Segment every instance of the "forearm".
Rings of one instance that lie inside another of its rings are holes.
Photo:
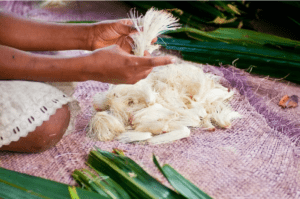
[[[110,83],[124,84],[132,84],[146,77],[151,72],[153,67],[174,63],[174,58],[170,57],[140,57],[128,54],[117,45],[113,45],[105,48],[96,50],[90,53],[74,57],[61,57],[42,55],[38,55],[26,52],[10,47],[0,45],[0,80],[20,80],[43,81],[82,81],[93,80]]]
[[[84,81],[84,66],[86,66],[88,62],[87,56],[82,56],[66,58],[32,54],[33,53],[24,52],[20,50],[5,46],[0,46],[0,80],[19,80],[42,81]]]
[[[32,51],[47,51],[80,49],[87,50],[91,50],[90,44],[88,43],[88,39],[91,27],[91,25],[81,24],[71,25],[73,24],[67,24],[45,23],[29,20],[23,19],[4,12],[0,12],[0,44],[23,50]]]

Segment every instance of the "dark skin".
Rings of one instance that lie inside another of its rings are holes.
[[[139,57],[132,55],[131,44],[132,40],[129,35],[136,33],[131,21],[126,19],[120,20],[102,22],[94,24],[83,24],[79,25],[44,23],[19,18],[7,13],[0,12],[0,80],[19,80],[42,81],[80,81],[93,80],[116,84],[133,84],[146,77],[151,72],[153,67],[170,64],[174,62],[174,57],[151,57],[147,50],[144,57]],[[62,137],[69,124],[70,118],[70,113],[67,105],[57,110],[55,114],[51,116],[49,120],[45,122],[34,131],[29,133],[27,137],[21,138],[17,141],[1,147],[0,151],[33,152],[39,152],[47,150],[56,144]],[[90,54],[74,57],[59,57],[33,54],[25,51],[43,51],[74,50],[72,49],[92,50]],[[156,42],[156,38],[151,42]]]
[[[50,148],[58,142],[62,137],[69,124],[70,117],[70,113],[68,109],[68,105],[64,105],[64,106],[56,111],[56,114],[52,115],[49,120],[44,122],[42,125],[37,127],[35,131],[29,133],[27,137],[21,137],[17,142],[11,142],[11,144],[2,146],[0,149],[4,151],[29,152],[40,152],[46,150]]]

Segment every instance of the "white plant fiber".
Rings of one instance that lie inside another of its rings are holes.
[[[176,113],[164,107],[160,104],[155,104],[151,106],[140,110],[135,113],[134,116],[132,124],[133,124],[133,128],[138,131],[143,131],[150,132],[154,134],[160,134],[165,131],[168,131],[168,121],[178,116],[177,115]]]
[[[177,140],[188,137],[190,134],[190,129],[189,129],[185,126],[181,126],[181,128],[179,128],[176,130],[166,133],[158,135],[149,139],[148,138],[148,142],[152,144],[156,144],[169,143],[169,142]]]
[[[154,104],[157,94],[151,88],[151,83],[144,79],[133,85],[119,85],[111,87],[109,91],[106,96],[106,98],[104,101],[101,97],[100,100],[109,106],[112,114],[126,125],[130,124],[129,118],[133,117],[133,113],[137,111],[147,107],[149,105]],[[95,99],[94,103],[101,107],[100,102]]]
[[[97,138],[102,141],[111,140],[118,135],[126,130],[123,124],[117,119],[113,116],[104,111],[105,112],[97,112],[92,118],[89,124],[88,131],[88,136],[94,138],[98,137]]]
[[[171,64],[151,73],[146,79],[142,80],[134,85],[117,85],[111,88],[106,94],[106,99],[94,97],[94,102],[98,107],[102,107],[101,103],[108,104],[111,112],[121,123],[125,124],[126,128],[130,127],[134,130],[140,132],[148,132],[152,134],[153,138],[160,134],[164,134],[162,143],[166,142],[168,135],[170,142],[174,140],[173,136],[180,131],[184,132],[182,126],[200,127],[210,130],[214,130],[216,126],[222,128],[230,128],[232,120],[240,117],[240,114],[232,110],[227,101],[234,96],[234,91],[229,91],[209,75],[204,73],[202,69],[190,64]],[[130,139],[122,139],[132,142],[135,140],[131,136]],[[159,141],[152,141],[146,140],[150,143],[158,143]],[[130,134],[133,136],[137,134]],[[170,134],[168,133],[176,131]]]
[[[182,64],[172,64],[155,68],[146,79],[141,80],[133,85],[114,85],[102,96],[98,94],[94,96],[93,105],[96,111],[110,110],[112,115],[104,114],[96,114],[90,122],[91,132],[97,132],[99,140],[111,140],[115,138],[123,142],[131,142],[145,140],[149,143],[153,144],[166,143],[186,137],[190,136],[190,130],[186,127],[199,127],[213,131],[215,127],[226,128],[230,128],[232,120],[241,117],[239,113],[232,110],[228,102],[234,95],[234,91],[230,91],[219,83],[219,77],[211,74],[204,73],[202,67],[197,67],[191,64],[184,63]],[[134,23],[139,32],[133,36],[135,44],[134,49],[134,54],[142,56],[144,51],[150,49],[152,39],[162,32],[177,27],[176,19],[170,14],[166,12],[150,9],[145,16],[136,18],[135,13],[131,13],[132,17],[135,17]],[[133,131],[125,132],[117,137],[118,133],[126,131],[124,129],[132,129]],[[119,126],[115,129],[110,125],[116,125]],[[107,121],[110,115],[113,121]]]
[[[116,141],[117,140],[123,143],[133,142],[146,140],[152,138],[152,134],[149,132],[133,131],[127,131],[123,133],[116,137]]]
[[[106,94],[107,96],[108,91],[105,92],[101,93],[98,93],[93,96],[93,106],[96,111],[104,111],[109,109],[109,107],[108,100]]]
[[[137,14],[135,10],[130,10],[130,17],[135,27],[139,33],[131,35],[134,42],[132,46],[134,54],[138,56],[144,56],[144,51],[147,50],[151,54],[155,50],[159,48],[159,45],[152,45],[151,43],[154,38],[165,32],[169,30],[173,30],[180,27],[180,23],[177,23],[178,19],[177,19],[170,13],[166,11],[162,10],[159,11],[154,8],[152,8],[146,12],[145,16],[136,17]],[[143,27],[143,30],[140,28]]]

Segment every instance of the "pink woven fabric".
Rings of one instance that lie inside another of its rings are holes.
[[[159,162],[169,164],[180,173],[204,191],[214,198],[267,198],[300,198],[300,175],[299,160],[300,150],[297,141],[293,139],[299,135],[299,107],[292,109],[282,109],[277,105],[281,97],[286,94],[291,95],[300,93],[299,86],[251,76],[240,70],[230,67],[222,67],[206,66],[205,70],[223,77],[223,84],[236,90],[236,94],[231,103],[234,109],[243,115],[243,119],[235,120],[231,129],[223,130],[219,129],[213,132],[203,131],[199,129],[193,129],[190,137],[169,144],[155,145],[123,144],[116,141],[104,142],[95,142],[85,137],[84,129],[91,116],[91,100],[93,95],[108,89],[108,84],[92,81],[78,83],[74,96],[80,103],[82,113],[78,116],[74,133],[66,136],[54,148],[39,154],[23,154],[0,152],[0,166],[5,168],[70,184],[76,184],[70,175],[75,169],[85,167],[84,163],[90,150],[95,146],[110,151],[114,148],[126,150],[126,155],[141,165],[145,170],[168,186],[170,186],[156,168],[152,161],[153,153],[159,158]],[[1,3],[3,9],[10,5],[10,12],[19,9],[24,11],[23,17],[30,12],[32,3],[25,2]],[[50,21],[58,18],[57,14],[38,10],[44,18]],[[84,2],[96,5],[100,8],[103,2]],[[89,16],[89,11],[85,11],[81,16]],[[115,4],[126,5],[122,2],[113,2]],[[70,12],[70,18],[74,11],[64,8]],[[111,14],[115,18],[123,16]],[[79,16],[78,20],[83,20]],[[79,4],[83,2],[75,2]]]

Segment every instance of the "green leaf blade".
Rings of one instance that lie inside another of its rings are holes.
[[[47,198],[64,199],[71,198],[70,194],[68,189],[69,185],[53,181],[46,179],[25,174],[13,171],[8,170],[0,167],[0,197],[7,198],[17,199],[36,198]],[[78,188],[76,188],[76,192],[80,198],[84,198],[97,199],[101,198],[106,199],[111,199],[106,197],[99,197],[99,194],[91,192]],[[7,190],[11,190],[8,193]]]
[[[72,199],[80,199],[78,195],[75,187],[73,187],[69,186],[68,188],[71,198]]]
[[[44,196],[51,198],[63,199],[64,198],[69,197],[69,193],[67,187],[68,185],[63,184],[37,177],[12,171],[2,168],[0,168],[0,179],[1,179],[15,185],[16,186],[25,188],[27,190],[31,190],[35,192],[42,192]],[[50,187],[58,191],[54,192],[51,189],[47,188]]]
[[[197,187],[189,181],[186,179],[180,174],[178,172],[168,165],[164,165],[162,168],[162,169],[167,177],[167,178],[172,186],[179,192],[186,197],[191,199],[196,198],[207,199],[211,199],[211,197],[206,194],[206,193],[202,191]]]
[[[295,40],[290,39],[272,35],[258,32],[250,30],[231,28],[219,28],[213,31],[209,32],[202,31],[194,28],[183,27],[185,28],[180,28],[176,30],[168,31],[167,34],[174,33],[184,32],[191,33],[195,36],[194,37],[204,41],[209,40],[221,41],[227,43],[232,43],[236,44],[240,43],[249,44],[254,44],[260,46],[262,46],[268,44],[280,46],[294,47],[293,48],[300,46],[300,42]]]
[[[102,151],[98,149],[97,151],[91,151],[90,155],[88,159],[88,164],[92,165],[96,170],[101,170],[105,175],[109,174],[112,179],[117,182],[134,198],[180,198],[184,198],[172,190],[166,187],[160,183],[155,179],[147,173],[137,164],[134,161],[127,157],[122,155],[117,155],[106,151]]]
[[[162,173],[167,179],[170,183],[178,192],[184,196],[189,199],[196,199],[194,198],[201,199],[211,199],[211,197],[197,187],[185,178],[170,166],[168,165],[164,165],[162,168],[159,164],[154,154],[153,156],[153,160],[155,164]]]
[[[19,188],[3,182],[4,181],[0,181],[0,198],[11,199],[16,199],[20,198],[25,199],[41,199],[42,197],[37,196],[34,194],[29,193],[25,190]]]
[[[72,175],[74,179],[76,179],[77,183],[79,180],[80,184],[83,184],[87,189],[88,187],[90,191],[91,190],[101,195],[101,196],[110,198],[108,194],[102,189],[90,178],[82,172],[78,170],[75,170]]]
[[[116,199],[129,199],[131,198],[123,188],[109,177],[97,171],[98,175],[99,176],[97,176],[88,170],[85,169],[81,171],[77,170],[74,171],[73,176],[74,177],[82,184],[84,184],[84,186],[89,188],[93,191],[99,193],[99,194],[104,196],[109,197]]]
[[[203,42],[170,38],[160,39],[156,42],[168,49],[181,51],[184,60],[192,61],[205,64],[209,64],[218,66],[221,62],[224,65],[232,65],[232,62],[238,58],[238,61],[234,65],[239,68],[246,69],[253,65],[258,66],[251,71],[254,73],[262,75],[272,75],[272,77],[280,78],[284,77],[288,74],[291,74],[285,79],[296,83],[300,83],[300,55],[292,52],[275,49],[262,47],[248,47],[218,42]]]

